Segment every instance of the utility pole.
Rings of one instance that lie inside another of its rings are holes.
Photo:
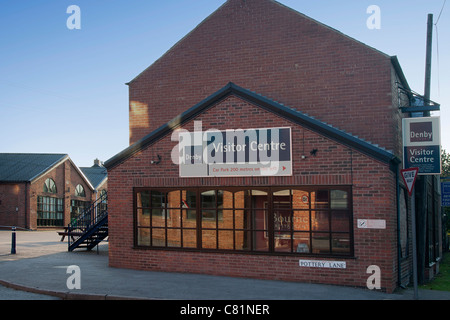
[[[433,14],[428,14],[427,29],[427,33],[426,54],[426,58],[425,79],[425,83],[424,96],[426,100],[424,105],[429,105],[430,98],[431,94],[430,95],[431,81],[431,70],[432,52],[432,48],[433,26]],[[430,111],[425,111],[423,116],[430,116]]]

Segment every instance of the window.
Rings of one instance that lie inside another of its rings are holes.
[[[54,180],[50,178],[47,178],[44,184],[43,191],[47,193],[57,193],[56,185],[55,184]]]
[[[167,248],[191,248],[203,250],[224,250],[286,254],[337,255],[349,256],[353,255],[352,234],[351,189],[347,187],[329,188],[292,188],[279,190],[274,188],[246,189],[229,188],[219,189],[204,189],[200,188],[168,190],[160,189],[135,189],[135,242],[136,246]]]
[[[71,200],[71,221],[78,218],[85,213],[86,210],[89,209],[90,205],[90,202],[77,200]]]
[[[64,226],[64,216],[63,199],[42,196],[38,196],[37,201],[37,226]]]
[[[80,184],[78,184],[75,189],[75,196],[80,197],[85,197],[86,195],[85,196],[85,191],[82,185]]]

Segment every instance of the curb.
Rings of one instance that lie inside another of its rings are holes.
[[[65,292],[55,291],[33,287],[29,287],[17,284],[0,279],[0,285],[9,288],[16,290],[56,297],[62,300],[160,300],[157,299],[137,297],[117,296],[105,294],[106,295],[98,294],[94,294],[74,293],[69,291]]]

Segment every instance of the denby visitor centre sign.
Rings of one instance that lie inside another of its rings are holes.
[[[440,117],[422,117],[420,118],[407,118],[403,119],[403,129],[404,169],[416,167],[419,168],[419,175],[426,175],[441,174],[441,162],[440,158],[441,154],[440,127]]]
[[[287,176],[292,175],[292,165],[291,128],[232,129],[220,131],[212,129],[202,132],[197,123],[196,129],[193,133],[184,130],[178,133],[179,146],[174,149],[178,152],[179,169],[180,177],[222,177],[245,176]]]

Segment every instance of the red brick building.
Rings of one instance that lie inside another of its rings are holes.
[[[71,219],[79,215],[93,201],[94,191],[93,186],[82,172],[66,154],[35,154],[1,153],[0,158],[0,226],[12,226],[35,230],[45,228],[60,228],[68,225]]]
[[[399,177],[402,155],[401,119],[399,87],[410,90],[396,57],[388,56],[306,16],[271,0],[229,0],[158,60],[129,83],[130,117],[130,146],[105,163],[108,175],[110,265],[115,267],[249,277],[366,287],[371,266],[378,266],[381,289],[391,292],[399,286],[407,284],[411,275],[409,200]],[[272,157],[277,147],[285,153],[274,173],[249,161],[251,146],[259,162],[262,156]],[[217,157],[219,145],[208,131],[220,133],[231,149],[220,149],[226,153],[226,161],[204,164],[208,157]],[[227,140],[226,132],[236,133],[243,128],[244,138],[239,148],[249,150],[240,155],[237,140]],[[182,147],[182,136],[195,138],[194,132],[200,133],[201,142]],[[180,155],[185,156],[186,163],[177,164]],[[215,151],[205,150],[204,146],[214,146]]]

